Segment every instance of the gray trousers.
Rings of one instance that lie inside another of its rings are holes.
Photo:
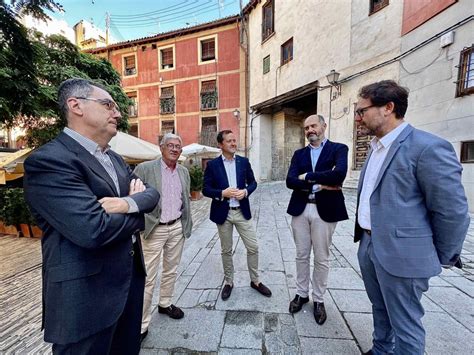
[[[259,283],[258,276],[258,247],[256,234],[251,221],[244,218],[240,210],[229,210],[227,218],[224,223],[217,226],[221,244],[221,253],[225,279],[225,284],[233,284],[234,269],[233,265],[232,252],[233,242],[232,238],[233,230],[233,226],[235,226],[247,250],[247,263],[251,281],[257,284]]]
[[[296,248],[296,274],[297,272],[296,285],[297,289],[296,293],[302,297],[308,297],[309,291],[310,269],[310,262],[311,250],[314,254],[314,264],[312,278],[312,285],[313,289],[312,296],[314,302],[323,302],[323,297],[326,290],[329,271],[329,250],[332,240],[332,236],[337,224],[336,222],[330,223],[323,221],[320,217],[317,211],[316,205],[307,203],[305,209],[302,214],[298,216],[293,216],[291,224]]]
[[[425,333],[421,320],[424,314],[424,310],[421,301],[422,294],[429,289],[429,278],[402,278],[387,273],[380,264],[373,250],[372,237],[364,232],[359,246],[358,257],[363,279],[368,296],[372,304],[374,326],[372,354],[377,355],[383,354],[412,355],[424,355]]]

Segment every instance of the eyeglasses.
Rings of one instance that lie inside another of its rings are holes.
[[[361,118],[363,118],[366,111],[371,108],[374,107],[375,107],[375,105],[371,105],[369,106],[355,110],[355,115],[357,115]]]
[[[91,101],[95,101],[103,105],[109,110],[111,111],[115,109],[117,111],[119,111],[119,107],[118,106],[113,100],[107,99],[101,99],[86,97],[74,97],[77,99],[87,100]]]
[[[166,143],[166,147],[171,150],[173,149],[180,150],[181,150],[182,146],[179,144],[168,143],[167,145]]]

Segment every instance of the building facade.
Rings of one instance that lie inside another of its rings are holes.
[[[182,137],[185,145],[196,142],[216,147],[216,135],[219,130],[232,129],[241,141],[242,148],[245,144],[245,130],[247,119],[247,111],[245,95],[245,54],[240,44],[239,17],[235,16],[204,24],[161,34],[154,36],[115,44],[110,46],[89,51],[93,54],[108,59],[121,75],[123,88],[134,104],[130,106],[129,112],[131,128],[129,133],[155,144],[165,133],[174,132]]]
[[[313,113],[323,114],[328,125],[326,137],[349,145],[349,163],[348,180],[356,183],[367,154],[370,137],[360,136],[354,121],[354,108],[359,88],[369,83],[385,79],[397,80],[411,91],[406,120],[413,125],[443,137],[453,144],[464,167],[463,181],[472,211],[474,207],[473,160],[474,110],[474,65],[472,53],[473,13],[471,0],[396,1],[392,0],[340,0],[336,1],[310,0],[297,3],[279,0],[252,0],[245,8],[242,26],[248,29],[249,69],[249,107],[250,113],[249,156],[259,180],[280,180],[285,178],[293,151],[307,144],[303,136],[303,119]],[[455,32],[453,43],[440,47],[441,36],[452,27]],[[463,85],[462,93],[458,95],[459,87]]]
[[[246,5],[244,23],[248,28],[249,65],[251,125],[251,138],[261,143],[249,142],[249,156],[260,180],[276,180],[285,178],[294,150],[304,146],[303,121],[310,114],[318,113],[325,116],[328,126],[326,134],[329,139],[346,143],[350,149],[350,157],[354,155],[353,137],[355,128],[353,117],[353,107],[361,81],[355,80],[341,87],[329,86],[326,76],[333,70],[339,72],[342,79],[398,55],[400,50],[400,23],[402,8],[400,2],[382,11],[371,14],[368,0],[342,0],[336,1],[310,0],[301,2],[295,7],[293,2],[277,0],[259,1],[255,0]],[[398,79],[398,69],[396,64],[371,73],[364,79],[375,80],[383,75],[391,79]],[[351,161],[350,177],[358,178],[358,171],[351,168],[356,165]],[[387,39],[379,44],[379,38]]]
[[[410,89],[410,98],[407,116],[407,121],[419,128],[444,138],[452,144],[463,167],[462,181],[466,191],[471,212],[474,212],[474,43],[474,6],[471,0],[433,0],[422,2],[414,2],[405,0],[402,25],[402,33],[401,52],[410,54],[399,60],[400,83]]]

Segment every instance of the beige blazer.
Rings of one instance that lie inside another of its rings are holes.
[[[181,220],[184,238],[188,238],[191,234],[193,222],[192,221],[190,207],[190,178],[188,170],[184,167],[178,164],[177,167],[182,189],[182,213]],[[135,168],[134,172],[143,182],[148,184],[156,189],[162,196],[162,187],[161,158],[155,160],[141,163]],[[160,201],[152,212],[145,214],[145,230],[142,235],[145,240],[151,232],[159,223],[161,214],[161,200]]]

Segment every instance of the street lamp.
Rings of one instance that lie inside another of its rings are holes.
[[[341,73],[337,72],[333,69],[332,69],[329,74],[326,75],[327,80],[331,87],[330,97],[331,101],[333,101],[338,97],[341,95],[341,85],[338,81],[340,74]],[[337,91],[333,92],[333,87]]]
[[[332,69],[329,74],[326,75],[326,78],[330,86],[330,93],[329,110],[328,121],[327,130],[327,134],[328,140],[330,137],[331,120],[332,116],[332,101],[333,101],[338,98],[341,94],[341,85],[338,81],[340,74],[341,73],[337,72],[333,69]],[[335,89],[334,93],[333,89]]]

